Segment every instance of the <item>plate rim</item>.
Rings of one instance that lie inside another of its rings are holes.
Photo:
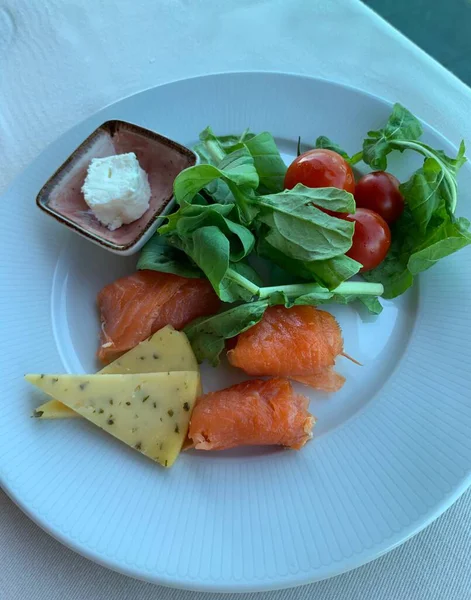
[[[342,574],[369,563],[396,548],[424,529],[439,517],[463,495],[471,485],[471,471],[466,477],[437,503],[426,518],[420,516],[408,526],[393,534],[381,549],[375,549],[370,556],[365,557],[363,552],[344,559],[341,566],[335,562],[319,568],[316,575],[309,571],[286,575],[283,579],[240,581],[236,583],[232,580],[227,581],[203,580],[199,577],[183,579],[177,575],[155,574],[124,563],[114,558],[94,551],[86,545],[62,532],[15,494],[15,485],[10,483],[0,472],[0,485],[8,496],[35,524],[62,544],[80,555],[102,566],[135,579],[177,589],[201,592],[240,593],[273,591],[306,585]],[[230,70],[214,72],[179,78],[129,94],[107,104],[72,126],[46,146],[14,179],[1,194],[2,199],[13,192],[19,181],[24,178],[49,148],[66,138],[75,130],[117,104],[156,89],[188,81],[231,76],[275,76],[308,80],[351,91],[380,103],[390,108],[394,104],[390,100],[350,84],[315,76],[299,73],[274,70]],[[421,122],[438,137],[457,150],[456,145],[434,127],[420,118]]]

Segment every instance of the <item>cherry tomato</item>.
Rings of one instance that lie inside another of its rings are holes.
[[[311,188],[328,187],[334,187],[345,190],[353,194],[355,190],[355,184],[353,172],[351,167],[344,159],[344,158],[335,152],[327,149],[313,149],[302,154],[295,159],[288,168],[285,178],[284,184],[286,189],[290,189],[299,183]]]
[[[352,246],[346,254],[363,265],[361,272],[372,270],[380,264],[386,256],[389,250],[391,242],[391,235],[389,227],[385,220],[378,214],[368,209],[358,208],[355,214],[348,215],[347,219],[355,223],[355,228]]]
[[[356,206],[372,210],[381,216],[388,223],[392,223],[398,219],[404,210],[404,200],[402,195],[399,190],[400,182],[396,177],[389,173],[382,171],[377,171],[365,175],[356,183],[355,194]]]

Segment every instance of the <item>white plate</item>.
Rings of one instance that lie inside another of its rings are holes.
[[[365,364],[362,368],[342,359],[337,366],[348,378],[343,390],[330,398],[312,393],[311,411],[319,417],[315,439],[299,453],[269,449],[184,454],[168,472],[83,421],[39,422],[28,417],[41,398],[22,379],[24,372],[94,371],[98,328],[94,295],[106,283],[134,269],[135,258],[119,258],[71,234],[40,213],[34,205],[35,195],[48,176],[95,127],[107,119],[125,119],[158,131],[185,144],[193,143],[207,123],[220,133],[239,132],[246,128],[272,131],[284,153],[293,155],[298,134],[307,142],[324,133],[353,153],[368,130],[383,125],[391,109],[386,102],[353,89],[324,81],[289,75],[248,73],[218,75],[181,81],[143,92],[112,105],[71,130],[51,146],[19,178],[1,201],[1,308],[0,373],[2,384],[2,412],[0,422],[0,468],[2,485],[19,506],[44,529],[74,550],[108,567],[145,580],[193,590],[230,591],[266,590],[298,585],[338,574],[375,558],[413,535],[450,506],[469,485],[471,468],[471,272],[470,251],[464,250],[425,273],[411,292],[395,302],[387,302],[380,318],[365,317],[349,307],[331,307],[344,331],[346,351]],[[236,371],[204,369],[207,389],[222,387],[240,378]],[[453,153],[451,144],[428,126],[423,140]],[[463,190],[471,189],[471,168],[465,165],[459,178]],[[470,210],[462,200],[458,213],[471,217]],[[415,164],[395,171],[403,177]]]

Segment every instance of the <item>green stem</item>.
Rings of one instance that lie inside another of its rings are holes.
[[[384,291],[383,285],[378,283],[356,282],[345,282],[329,292],[326,288],[316,283],[294,284],[281,286],[263,287],[259,287],[248,279],[229,267],[226,273],[227,277],[250,292],[255,299],[262,300],[269,298],[272,294],[279,293],[283,293],[289,298],[296,298],[303,295],[319,293],[326,293],[339,294],[347,296],[381,296]]]
[[[245,141],[245,137],[246,137],[250,130],[249,128],[246,128],[241,135],[238,141],[239,143],[243,143]]]
[[[356,164],[362,160],[363,156],[363,151],[360,151],[356,153],[348,160],[348,163],[352,166]]]
[[[318,284],[308,284],[297,284],[281,286],[265,287],[260,288],[260,292],[259,299],[264,299],[277,292],[285,293],[289,297],[296,297],[309,294],[325,292],[329,292],[326,288]],[[344,282],[331,291],[332,294],[339,294],[347,296],[351,295],[354,296],[381,296],[384,291],[383,285],[378,283],[354,282]]]
[[[250,211],[249,206],[251,203],[251,199],[243,193],[239,187],[230,180],[225,180],[225,181],[234,197],[234,198],[239,209],[242,212],[245,223],[249,223],[253,220],[253,216]]]
[[[258,296],[260,292],[260,288],[255,284],[248,279],[238,273],[234,269],[229,268],[226,272],[226,277],[230,279],[242,287],[246,289],[254,296]]]
[[[415,150],[427,158],[433,158],[441,167],[446,185],[447,185],[450,197],[450,204],[451,212],[454,213],[457,203],[457,186],[455,178],[453,177],[448,168],[441,160],[438,155],[424,147],[420,142],[394,140],[391,142],[393,146],[399,147],[401,149],[410,149]]]
[[[206,145],[207,149],[213,160],[216,165],[220,162],[225,158],[225,153],[218,141],[212,140],[207,140]]]

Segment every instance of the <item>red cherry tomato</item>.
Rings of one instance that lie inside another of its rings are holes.
[[[402,195],[399,190],[400,182],[396,177],[389,173],[382,171],[377,171],[365,175],[360,179],[356,185],[355,192],[355,198],[357,207],[369,209],[377,213],[388,223],[392,223],[398,219],[404,210],[404,200]]]
[[[389,250],[391,242],[391,235],[389,227],[385,220],[378,214],[368,209],[358,208],[355,214],[348,215],[347,219],[355,223],[355,228],[352,246],[346,254],[363,265],[361,272],[372,270],[380,264],[386,256]]]
[[[295,159],[288,168],[285,178],[284,184],[286,189],[290,189],[299,183],[311,188],[328,187],[333,187],[345,190],[353,194],[355,190],[355,184],[353,172],[351,167],[344,159],[344,158],[335,152],[327,149],[313,149],[302,154]]]

